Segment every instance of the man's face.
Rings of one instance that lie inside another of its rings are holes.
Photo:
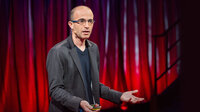
[[[73,33],[78,37],[84,39],[88,39],[90,36],[93,28],[93,24],[91,24],[87,21],[89,20],[93,20],[93,14],[91,10],[87,8],[79,8],[77,9],[76,9],[73,16],[73,20],[82,20],[80,21],[86,20],[85,24],[80,24],[80,22],[76,23],[78,22],[73,22],[71,26],[72,32]]]

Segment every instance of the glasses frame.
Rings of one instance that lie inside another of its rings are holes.
[[[87,21],[89,26],[90,26],[94,24],[96,22],[94,21],[96,20],[92,19],[87,20],[82,18],[81,19],[75,20],[71,20],[71,22],[80,24],[80,25],[85,25],[86,23]],[[84,20],[86,21],[82,24],[80,22],[80,20]],[[90,23],[89,20],[93,20],[93,23]]]

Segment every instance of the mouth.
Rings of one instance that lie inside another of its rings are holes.
[[[82,31],[84,35],[88,35],[90,32],[91,31]]]

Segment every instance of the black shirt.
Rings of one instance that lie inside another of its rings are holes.
[[[86,93],[87,101],[91,104],[93,104],[91,88],[91,79],[90,66],[90,62],[88,48],[86,47],[84,51],[81,51],[76,45],[76,48],[80,61],[82,69],[83,74],[83,78],[85,85],[86,89]]]

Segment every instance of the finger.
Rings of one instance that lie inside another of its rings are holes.
[[[86,104],[87,108],[89,108],[90,110],[94,108],[92,106],[88,104],[87,106]]]
[[[92,106],[88,103],[86,103],[85,106],[85,108],[88,108],[90,110],[94,107]]]
[[[144,101],[144,98],[139,98],[138,101]]]
[[[134,98],[132,98],[130,102],[134,104],[135,103],[138,101]]]
[[[132,103],[138,103],[144,100],[144,98],[134,98],[136,99],[132,100]]]
[[[143,98],[135,97],[137,101],[143,101],[145,99]]]
[[[83,108],[84,112],[92,112],[92,110],[87,107],[89,106],[85,105]]]
[[[86,107],[84,110],[86,112],[93,112],[93,111]]]

